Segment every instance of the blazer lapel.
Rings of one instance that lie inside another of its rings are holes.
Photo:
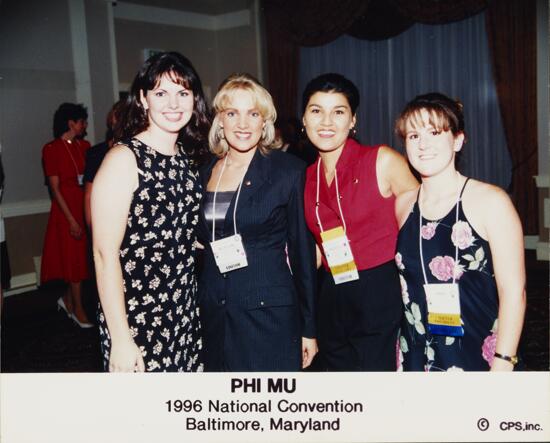
[[[204,209],[204,202],[206,198],[207,188],[208,181],[209,181],[214,167],[218,159],[214,158],[200,169],[199,175],[202,187],[203,193],[202,201],[200,207],[200,218],[199,216],[200,224],[200,229],[202,232],[204,237],[211,239],[212,235],[211,229],[206,220]]]
[[[235,205],[237,203],[237,208],[236,215],[237,219],[240,211],[245,211],[249,205],[250,201],[266,181],[270,182],[271,164],[268,153],[266,157],[257,149],[245,174],[242,185],[238,201],[236,203],[237,191],[235,192],[225,217],[224,228],[225,235],[234,235],[233,216]],[[237,224],[237,232],[239,232],[238,222]]]

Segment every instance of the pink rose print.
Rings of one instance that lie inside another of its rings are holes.
[[[430,271],[434,277],[441,281],[445,281],[449,280],[453,278],[453,273],[456,280],[460,279],[464,272],[462,266],[458,264],[456,264],[453,258],[449,256],[435,256],[429,264]]]
[[[474,236],[472,235],[472,231],[468,223],[463,221],[458,221],[453,225],[452,230],[451,239],[454,245],[463,250],[473,245],[475,240]]]
[[[497,333],[493,332],[493,333],[485,338],[482,347],[482,355],[484,359],[488,362],[489,366],[491,366],[494,359],[494,354],[496,350]]]
[[[430,222],[421,227],[421,234],[422,238],[426,240],[430,240],[435,234],[437,226],[437,222]]]

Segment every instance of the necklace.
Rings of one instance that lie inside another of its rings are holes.
[[[75,169],[77,177],[79,174],[79,170],[77,164],[69,147],[69,143],[73,144],[69,140],[69,142],[62,138],[61,139],[71,159]],[[79,141],[75,139],[75,142],[77,149],[76,149],[79,155],[80,159],[84,164],[84,161],[81,153],[79,149],[80,145]]]

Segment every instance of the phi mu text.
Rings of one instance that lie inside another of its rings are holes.
[[[231,378],[231,393],[240,392],[246,393],[248,392],[257,393],[262,392],[262,384],[265,383],[268,392],[279,393],[292,393],[296,391],[296,379],[292,378],[270,378],[266,379],[256,378]]]

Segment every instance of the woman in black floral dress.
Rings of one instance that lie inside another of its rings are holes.
[[[516,352],[522,328],[525,309],[525,278],[522,227],[518,216],[507,194],[495,186],[462,176],[455,168],[455,156],[462,148],[465,138],[462,105],[440,93],[431,93],[417,97],[406,106],[396,124],[396,132],[404,139],[409,162],[422,178],[421,188],[402,194],[396,201],[396,215],[400,228],[397,247],[396,261],[400,274],[405,316],[402,325],[398,353],[404,371],[512,371],[517,361]]]
[[[134,80],[117,133],[119,143],[109,151],[96,177],[92,194],[92,207],[94,254],[100,299],[99,322],[105,369],[111,371],[199,371],[203,369],[199,356],[202,345],[196,298],[195,257],[195,230],[202,190],[195,171],[205,150],[209,120],[200,80],[190,62],[180,54],[171,52],[155,55],[145,63]]]

